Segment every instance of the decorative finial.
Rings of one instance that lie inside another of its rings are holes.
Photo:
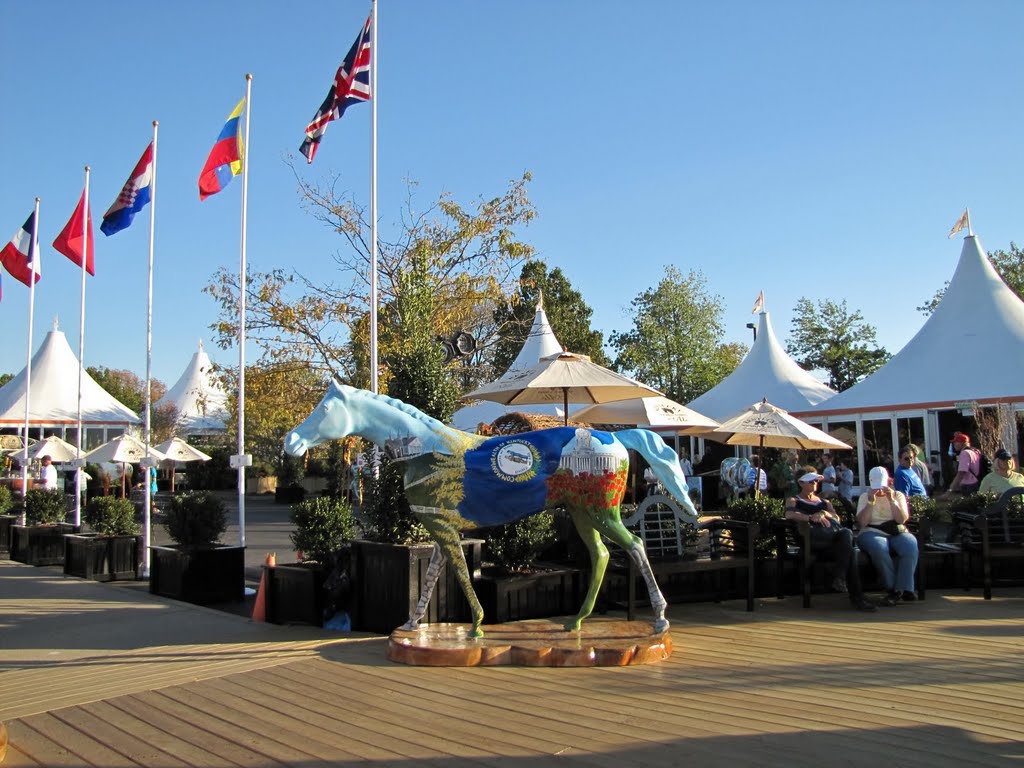
[[[59,329],[59,322],[58,317],[59,316],[55,315],[53,321],[53,331],[58,331]]]
[[[538,301],[536,307],[537,311],[543,310],[543,292],[541,288],[538,292]]]

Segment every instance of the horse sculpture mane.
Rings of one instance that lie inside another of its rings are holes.
[[[472,610],[471,637],[482,636],[483,611],[473,589],[458,532],[478,526],[498,524],[560,506],[568,511],[590,554],[592,568],[588,591],[582,607],[565,628],[573,631],[592,612],[609,557],[602,536],[626,550],[645,580],[655,616],[655,631],[663,631],[669,626],[664,614],[666,603],[656,583],[641,540],[626,529],[620,520],[620,505],[625,491],[629,462],[627,448],[640,452],[692,522],[698,519],[674,452],[655,434],[646,430],[626,430],[615,434],[582,428],[560,427],[513,435],[488,438],[455,430],[400,400],[333,382],[313,414],[286,436],[285,451],[297,456],[323,441],[357,435],[373,442],[404,463],[406,494],[412,510],[436,542],[420,600],[404,629],[414,629],[425,614],[434,584],[445,560],[451,562]]]

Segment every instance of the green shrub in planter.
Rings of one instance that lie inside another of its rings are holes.
[[[550,511],[543,512],[505,525],[492,527],[485,533],[484,538],[488,559],[503,570],[512,573],[525,571],[532,567],[540,553],[555,540],[554,519]]]
[[[209,491],[195,491],[176,495],[172,498],[166,514],[165,528],[170,537],[182,547],[203,547],[215,544],[227,528],[226,507],[223,501]]]
[[[25,495],[26,520],[29,525],[50,524],[64,522],[66,515],[66,501],[63,493],[57,489],[32,489]]]
[[[324,496],[305,500],[291,507],[290,519],[296,529],[289,536],[295,548],[303,552],[306,560],[312,560],[327,565],[333,563],[335,556],[347,542],[354,538],[357,532],[357,525],[349,503],[344,499]]]
[[[915,520],[927,520],[933,522],[949,522],[948,514],[944,514],[939,508],[937,501],[933,498],[916,495],[908,498],[909,509],[911,518]]]
[[[972,515],[976,515],[980,513],[987,507],[992,504],[998,499],[998,495],[993,493],[973,493],[966,495],[957,495],[952,502],[950,508],[951,512],[956,513],[966,513]]]
[[[13,497],[10,490],[7,486],[0,485],[0,514],[5,514],[9,512],[14,505]]]
[[[130,500],[111,496],[98,496],[90,500],[85,511],[85,521],[90,528],[98,534],[116,536],[129,536],[138,534],[138,526],[135,521],[135,512],[134,505]]]
[[[378,476],[365,478],[364,489],[363,514],[368,524],[368,538],[382,543],[407,544],[431,541],[429,534],[412,512],[404,492],[403,480],[404,468],[381,455]],[[372,464],[372,451],[367,451],[367,463]]]
[[[757,523],[760,531],[755,547],[755,555],[761,558],[773,557],[775,553],[775,540],[771,529],[772,521],[783,518],[785,513],[784,500],[761,494],[756,496],[749,495],[733,499],[729,502],[725,516],[736,520]]]

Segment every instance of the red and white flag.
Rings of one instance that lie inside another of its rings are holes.
[[[753,306],[752,310],[752,314],[756,314],[764,310],[764,295],[762,290],[758,296]]]
[[[38,245],[35,240],[36,222],[36,215],[34,211],[8,244],[0,252],[0,262],[12,276],[27,286],[38,282],[41,277],[41,268],[38,250]]]
[[[90,275],[94,275],[94,246],[91,213],[83,190],[82,196],[73,214],[53,243],[53,247],[77,265],[82,267],[83,253],[83,216],[87,217],[87,240],[85,269]]]

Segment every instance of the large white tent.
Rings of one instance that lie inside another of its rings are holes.
[[[537,365],[542,358],[565,351],[554,334],[543,307],[542,296],[537,305],[533,324],[521,350],[506,373],[510,371],[525,370]],[[467,431],[475,431],[480,423],[489,424],[504,414],[515,411],[546,414],[552,416],[561,415],[560,409],[553,405],[536,405],[504,406],[498,403],[489,401],[478,401],[460,409],[453,415],[451,423],[455,428]]]
[[[767,310],[759,313],[756,338],[746,356],[733,372],[712,389],[690,402],[686,406],[721,422],[755,403],[764,399],[776,406],[790,412],[805,410],[833,396],[835,392],[797,364],[784,350],[776,337]]]
[[[174,405],[178,412],[176,431],[183,435],[201,435],[222,433],[226,431],[228,395],[212,375],[212,363],[200,339],[197,349],[186,368],[177,381],[155,405],[156,408],[169,403]]]
[[[888,422],[891,445],[884,446],[884,452],[896,456],[902,441],[919,441],[922,434],[928,456],[943,450],[950,435],[939,434],[939,412],[968,409],[974,401],[982,405],[999,403],[1016,410],[1024,409],[1024,379],[1020,362],[1024,359],[1024,303],[1012,292],[992,266],[977,237],[971,234],[964,239],[959,261],[942,300],[914,337],[882,367],[853,387],[811,408],[794,409],[798,416],[828,425],[855,423],[861,452],[860,466],[863,473],[865,424]]]
[[[77,428],[79,363],[63,332],[59,330],[55,320],[53,329],[49,332],[32,358],[32,375],[29,407],[30,437],[38,428],[39,434],[57,434],[66,439],[68,430]],[[140,422],[136,414],[112,396],[83,371],[82,382],[82,420],[85,431],[83,447],[88,448],[104,442]],[[27,370],[23,369],[15,377],[0,389],[0,429],[21,431],[24,425]]]

